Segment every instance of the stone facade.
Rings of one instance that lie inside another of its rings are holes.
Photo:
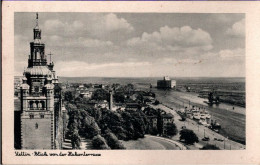
[[[37,13],[36,26],[33,30],[34,35],[34,41],[30,43],[30,53],[28,61],[28,66],[24,73],[23,81],[20,87],[20,93],[19,98],[20,104],[20,108],[15,108],[15,129],[14,127],[15,135],[15,149],[61,149],[64,135],[63,137],[64,130],[63,126],[64,122],[63,122],[65,110],[62,110],[62,106],[61,89],[59,86],[58,80],[53,69],[54,63],[50,61],[50,65],[47,65],[47,61],[45,53],[45,44],[41,42],[41,31],[38,25],[38,15]]]

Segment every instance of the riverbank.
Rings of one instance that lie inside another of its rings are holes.
[[[172,90],[168,91],[160,90],[153,88],[152,90],[156,95],[156,99],[163,103],[164,104],[170,107],[174,107],[178,108],[189,107],[193,106],[206,108],[211,115],[212,120],[217,120],[221,125],[221,129],[219,133],[227,138],[231,139],[244,145],[246,140],[245,135],[245,108],[240,107],[236,107],[235,110],[236,111],[232,110],[232,106],[223,103],[222,105],[216,106],[210,106],[204,103],[202,99],[193,94],[181,92],[177,92]]]
[[[162,104],[160,104],[156,106],[154,105],[149,105],[154,108],[159,108],[163,110],[168,113],[170,113],[174,115],[174,122],[179,130],[181,130],[184,125],[187,129],[189,129],[193,130],[198,137],[199,139],[199,143],[194,143],[196,144],[188,146],[187,145],[188,149],[194,150],[197,150],[201,148],[205,145],[207,144],[211,144],[216,146],[223,150],[238,150],[245,149],[245,145],[242,144],[232,140],[220,134],[215,132],[208,128],[198,124],[198,123],[190,119],[188,119],[185,121],[180,121],[181,117],[177,114],[176,109],[178,108],[175,106],[166,106]],[[180,135],[178,134],[172,138],[173,140],[178,141]],[[206,136],[210,138],[210,140],[208,141],[203,141],[204,136]],[[221,139],[221,141],[217,140],[213,140],[216,139]]]

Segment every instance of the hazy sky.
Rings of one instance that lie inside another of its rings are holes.
[[[50,51],[54,54],[52,58],[55,64],[54,68],[59,76],[74,76],[78,77],[82,76],[109,77],[160,77],[167,75],[174,77],[245,77],[245,14],[184,14],[166,13],[162,14],[158,13],[39,13],[39,25],[42,31],[42,40],[45,44],[45,50],[47,55]],[[36,13],[15,13],[15,75],[21,75],[25,66],[26,68],[30,48],[29,44],[33,39],[33,29],[35,25]]]

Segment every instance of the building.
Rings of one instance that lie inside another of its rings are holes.
[[[22,83],[22,77],[18,76],[15,76],[14,79],[14,94],[15,96],[19,96],[20,92],[20,86]]]
[[[167,131],[166,128],[167,128],[167,124],[171,124],[170,123],[172,124],[174,121],[174,116],[170,113],[165,113],[163,114],[162,114],[163,128],[163,134],[165,135]]]
[[[94,105],[95,108],[98,108],[109,109],[109,104],[106,100],[102,100],[100,101],[96,101]]]
[[[148,129],[152,128],[156,128],[157,130],[157,122],[158,116],[154,115],[149,115],[151,116],[146,116],[149,124],[148,125]]]
[[[22,83],[20,86],[20,96],[13,101],[15,101],[14,124],[14,144],[15,149],[61,149],[64,135],[64,130],[63,126],[65,123],[64,121],[66,117],[66,109],[62,106],[61,89],[57,78],[53,69],[54,63],[50,61],[48,65],[45,52],[45,44],[41,40],[41,31],[38,25],[38,12],[36,15],[36,25],[33,31],[33,42],[30,43],[30,53],[28,61],[28,65],[23,74]]]
[[[126,103],[126,107],[125,110],[129,110],[136,111],[142,108],[143,107],[139,104],[134,102],[132,103]]]
[[[157,88],[165,88],[176,89],[176,81],[175,80],[171,80],[168,76],[165,76],[163,80],[157,80]]]

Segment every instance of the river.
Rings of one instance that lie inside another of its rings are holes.
[[[217,106],[216,105],[212,106],[209,105],[205,103],[206,99],[200,98],[195,95],[197,94],[185,92],[179,92],[171,90],[166,91],[164,90],[160,90],[156,88],[151,89],[156,95],[156,99],[157,99],[161,102],[169,106],[177,105],[181,108],[186,107],[190,107],[194,106],[204,108],[206,108],[211,115],[213,120],[217,120],[221,125],[221,129],[219,133],[225,136],[226,137],[241,143],[245,144],[245,108],[222,103]],[[234,106],[234,111],[233,109]]]

